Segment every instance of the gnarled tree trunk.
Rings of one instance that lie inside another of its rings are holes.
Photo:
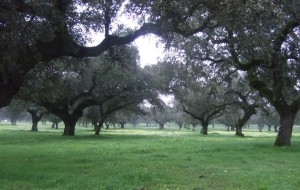
[[[38,110],[36,109],[27,109],[27,112],[31,114],[32,120],[32,126],[31,131],[36,131],[37,133],[38,129],[38,123],[41,119],[43,115],[42,113],[40,114],[38,114]]]
[[[281,113],[279,113],[280,117],[280,125],[279,132],[278,132],[276,140],[274,144],[276,146],[291,146],[291,141],[293,126],[295,117],[297,112],[295,113],[294,113],[291,111],[286,110]]]
[[[243,111],[244,109],[244,114],[242,118],[238,120],[238,121],[235,127],[236,129],[236,131],[235,135],[237,136],[244,137],[244,133],[243,135],[242,130],[247,121],[248,121],[253,114],[255,114],[255,106],[249,106],[246,110],[244,107]]]
[[[65,136],[74,136],[75,134],[75,129],[76,123],[78,119],[74,118],[70,117],[72,118],[66,118],[62,119],[64,123],[65,126],[63,134]]]
[[[235,136],[244,137],[244,134],[242,132],[242,127],[236,126],[236,131]]]
[[[201,124],[202,124],[202,128],[200,133],[204,134],[202,135],[207,135],[208,133],[208,127],[209,123],[208,122],[202,121]]]
[[[38,129],[38,123],[40,119],[41,118],[32,118],[32,126],[31,131],[36,131],[37,133]]]

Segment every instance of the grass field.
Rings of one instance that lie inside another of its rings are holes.
[[[62,130],[54,130],[47,126],[39,125],[40,132],[29,132],[30,124],[21,124],[14,126],[0,123],[0,190],[13,189],[20,190],[49,189],[54,190],[58,189],[109,190],[168,190],[243,189],[267,190],[272,189],[285,190],[300,189],[300,134],[296,128],[292,141],[292,147],[274,147],[275,132],[257,132],[253,129],[245,132],[246,138],[233,137],[234,132],[227,132],[222,128],[209,129],[209,136],[203,136],[196,132],[188,130],[179,130],[174,127],[168,127],[161,132],[156,128],[146,128],[142,127],[134,128],[104,130],[100,136],[94,136],[90,128],[77,128],[75,137],[62,137]]]

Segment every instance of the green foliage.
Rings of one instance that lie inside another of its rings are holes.
[[[295,132],[294,146],[289,148],[280,148],[271,146],[275,135],[272,131],[259,133],[252,130],[247,132],[250,136],[242,139],[234,137],[232,133],[223,132],[224,128],[217,128],[208,136],[204,137],[186,130],[176,130],[170,127],[163,131],[159,131],[155,128],[139,128],[120,130],[105,130],[102,136],[95,137],[89,129],[81,129],[76,137],[64,137],[59,133],[41,128],[40,133],[31,133],[21,130],[14,130],[8,125],[0,124],[0,164],[0,189],[95,189],[106,190],[111,189],[115,190],[134,189],[155,189],[159,190],[176,189],[270,189],[297,189],[300,185],[300,168],[298,163],[300,142],[298,127]],[[18,125],[19,129],[30,127],[29,125]]]

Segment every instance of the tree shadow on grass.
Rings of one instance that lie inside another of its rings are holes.
[[[60,136],[56,139],[71,140],[87,140],[104,141],[112,140],[121,141],[125,141],[134,139],[137,140],[144,140],[145,138],[149,138],[149,135],[145,135],[127,134],[102,134],[98,135],[90,134],[87,135],[81,134],[73,136]]]
[[[231,137],[242,138],[240,139],[247,138],[257,138],[257,137],[249,135],[248,136],[246,132],[246,134],[244,133],[245,136],[244,137],[238,136],[237,136],[231,132],[232,133],[228,132],[229,133],[225,132],[227,133],[223,132],[212,132],[210,133],[209,134],[209,135],[218,136],[218,135],[224,137],[224,136]]]
[[[60,134],[56,134],[54,135],[50,133],[50,134],[39,132],[40,133],[30,134],[29,132],[29,135],[25,133],[24,134],[20,134],[20,133],[14,135],[4,136],[0,135],[0,146],[8,146],[12,145],[23,146],[35,146],[36,144],[41,145],[52,145],[64,143],[73,143],[82,142],[84,145],[84,142],[91,143],[91,142],[97,144],[103,142],[131,142],[131,141],[135,143],[138,141],[143,141],[146,139],[144,138],[149,138],[149,136],[143,135],[114,134],[98,135],[100,136],[92,135],[86,135],[82,134],[73,136],[64,136]],[[153,137],[150,138],[153,140]]]

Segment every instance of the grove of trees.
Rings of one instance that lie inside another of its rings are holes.
[[[96,106],[100,114],[95,128],[98,135],[105,120],[122,110],[140,110],[146,100],[151,103],[156,110],[149,111],[154,115],[164,110],[166,122],[175,113],[166,108],[158,98],[160,93],[173,94],[178,109],[202,124],[202,133],[207,135],[207,126],[213,120],[222,117],[224,122],[230,115],[236,130],[236,135],[243,136],[242,129],[251,116],[258,112],[263,119],[263,115],[278,118],[279,130],[274,145],[279,146],[290,146],[295,119],[300,107],[300,52],[300,2],[293,0],[262,1],[258,0],[183,0],[179,1],[111,0],[67,0],[31,1],[22,0],[18,1],[1,1],[0,9],[0,107],[5,107],[13,101],[26,101],[27,109],[35,123],[47,112],[54,114],[64,122],[64,135],[74,135],[76,122],[83,116],[83,110],[91,106]],[[166,58],[157,65],[143,68],[139,66],[138,49],[131,44],[135,39],[148,34],[155,34],[166,47]],[[87,43],[92,40],[92,33],[98,33],[103,39],[97,46],[90,47]],[[161,121],[159,127],[164,128]],[[38,128],[34,125],[33,130]]]

